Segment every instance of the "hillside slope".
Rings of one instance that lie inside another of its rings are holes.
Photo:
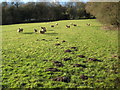
[[[95,20],[91,20],[87,19],[89,20],[66,20],[53,22],[37,23],[19,24],[9,25],[5,25],[2,27],[3,31],[2,33],[3,37],[2,42],[2,55],[3,59],[2,64],[3,84],[3,88],[76,88],[80,88],[105,87],[115,87],[118,75],[119,75],[117,66],[118,60],[117,56],[118,50],[118,36],[117,31],[107,30],[101,30],[100,28],[102,25],[98,22]],[[47,28],[47,32],[44,34],[34,33],[33,30],[35,28],[40,30],[40,26],[44,26]],[[69,25],[70,23],[74,23],[78,25],[76,27],[72,26],[70,27],[72,28],[66,28],[65,25]],[[24,28],[24,32],[22,33],[17,33],[17,30],[19,27]],[[52,27],[49,26],[54,24],[58,22],[58,26]],[[91,24],[91,26],[86,26],[87,22]],[[58,63],[54,61],[59,61],[59,64],[55,64]]]

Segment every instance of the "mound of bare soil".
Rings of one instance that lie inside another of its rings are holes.
[[[49,68],[44,71],[54,71],[52,72],[60,71],[56,68]]]
[[[68,77],[62,76],[64,77],[57,77],[51,80],[56,81],[67,82],[67,83],[71,81],[70,80]]]
[[[73,52],[69,49],[68,49],[63,52]]]
[[[63,62],[55,61],[52,63],[56,66],[60,67],[65,66],[61,63]]]
[[[72,60],[72,58],[63,58],[64,61]]]
[[[78,57],[82,58],[86,58],[85,57],[84,55],[78,55]]]

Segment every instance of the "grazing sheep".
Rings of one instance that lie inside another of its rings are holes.
[[[70,28],[70,26],[68,25],[66,25],[66,28]]]
[[[42,31],[46,32],[46,28],[45,27],[41,27]]]
[[[90,26],[90,23],[87,23],[87,26]]]
[[[40,30],[46,32],[46,29],[45,29]]]
[[[45,29],[45,27],[41,27],[41,29]]]
[[[77,26],[77,24],[73,24],[73,26]]]
[[[70,25],[77,26],[77,24],[70,23]]]
[[[54,25],[51,25],[51,27],[54,27]]]
[[[46,32],[44,31],[40,31],[41,34],[44,34]]]
[[[23,28],[20,28],[16,31],[19,32],[23,32]]]
[[[16,31],[19,32],[21,31],[20,28]]]
[[[57,25],[58,25],[58,23],[54,24]]]
[[[34,29],[34,32],[37,32],[37,29]]]
[[[23,32],[23,28],[21,28],[21,32]]]

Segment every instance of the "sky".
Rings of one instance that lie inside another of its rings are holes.
[[[91,0],[0,0],[0,2],[13,2],[17,1],[26,2],[53,2],[57,1],[62,2],[68,2],[69,1],[74,2],[78,1],[76,2],[89,2]],[[92,0],[92,2],[119,2],[120,0]]]
[[[49,1],[53,2],[57,1],[62,2],[66,2],[70,1],[74,2],[78,1],[76,2],[86,2],[90,0],[0,0],[0,2],[9,2],[16,1],[29,2],[49,2]]]

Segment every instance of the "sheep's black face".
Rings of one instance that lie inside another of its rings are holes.
[[[41,35],[42,34],[46,33],[44,31],[40,31]]]

